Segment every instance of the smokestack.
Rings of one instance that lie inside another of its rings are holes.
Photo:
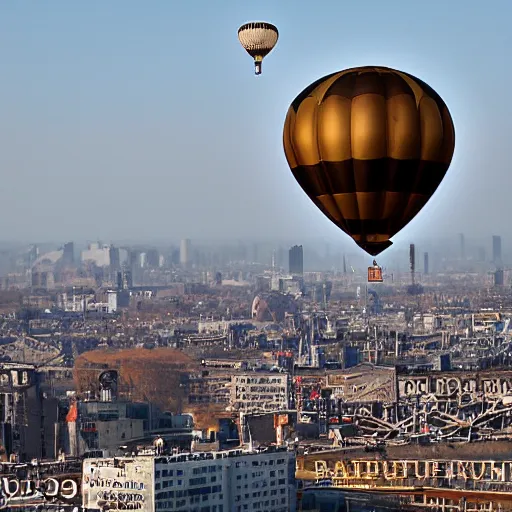
[[[415,281],[415,246],[414,244],[410,244],[410,263],[411,279],[411,283],[414,287]]]

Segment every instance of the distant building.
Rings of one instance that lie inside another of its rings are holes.
[[[117,271],[121,268],[120,257],[120,253],[119,248],[115,248],[112,244],[109,249],[110,266],[112,271]]]
[[[293,275],[293,274],[297,274],[302,275],[303,273],[303,249],[302,245],[298,246],[297,245],[290,248],[289,253],[289,273]]]
[[[62,260],[61,260],[64,266],[70,266],[74,265],[74,244],[73,242],[69,242],[64,245],[63,249]]]
[[[113,290],[109,290],[108,289],[107,294],[108,313],[115,313],[117,310],[117,298],[118,294],[117,291]]]
[[[159,253],[157,249],[149,249],[146,253],[146,263],[148,267],[153,268],[158,268],[160,265],[160,257]]]
[[[133,283],[131,271],[129,270],[124,270],[122,271],[118,271],[116,275],[116,279],[117,289],[120,290],[127,290],[133,287]]]
[[[465,260],[465,238],[463,233],[459,234],[459,242],[460,258],[461,260]]]
[[[424,275],[428,275],[429,273],[429,256],[428,252],[425,252],[424,255]]]
[[[98,267],[105,267],[110,265],[110,247],[99,243],[91,243],[87,250],[82,251],[81,258],[83,262],[92,262]]]
[[[504,284],[504,271],[501,269],[499,269],[495,271],[494,276],[494,285],[497,286],[503,286]]]
[[[38,245],[32,245],[26,254],[26,265],[27,267],[31,267],[36,260],[38,259],[39,255],[39,250],[37,246]]]
[[[498,266],[501,266],[502,262],[502,245],[501,236],[497,235],[493,235],[492,240],[492,245],[493,263]]]
[[[188,239],[182,239],[180,245],[180,264],[184,266],[188,266],[190,263],[191,241]]]

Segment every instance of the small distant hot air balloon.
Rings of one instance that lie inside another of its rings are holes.
[[[244,49],[248,52],[250,56],[254,58],[255,70],[256,75],[260,76],[263,58],[270,53],[277,43],[279,35],[278,30],[274,25],[264,22],[252,22],[242,25],[238,30],[238,37],[240,42]]]
[[[446,104],[432,88],[411,74],[383,67],[361,67],[349,69],[326,76],[307,87],[291,104],[286,117],[283,138],[285,154],[293,175],[309,197],[324,214],[369,254],[376,256],[392,245],[391,238],[412,220],[432,196],[442,181],[450,165],[454,153],[455,137],[453,122]]]

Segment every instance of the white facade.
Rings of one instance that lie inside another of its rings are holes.
[[[130,458],[110,459],[88,459],[84,460],[83,483],[84,507],[98,508],[102,504],[131,504],[132,509],[140,504],[139,509],[144,511],[223,512],[261,511],[284,512],[295,510],[296,504],[295,469],[295,453],[284,450],[257,453],[238,450],[231,451],[185,454],[169,456],[141,456]]]
[[[191,243],[189,239],[182,239],[180,245],[180,264],[185,265],[189,264],[190,256],[190,249]]]
[[[89,302],[94,300],[95,297],[94,294],[86,294],[80,293],[80,289],[75,290],[74,286],[72,295],[69,295],[65,292],[58,296],[58,305],[66,311],[81,312],[87,309],[87,306]]]
[[[104,267],[110,265],[110,248],[107,246],[101,246],[97,243],[91,243],[87,250],[82,251],[81,258],[83,262],[90,261],[94,262],[98,267]]]
[[[86,510],[114,510],[119,509],[142,510],[149,512],[154,512],[154,493],[153,489],[154,475],[154,459],[150,457],[132,457],[134,458],[108,459],[84,459],[82,479],[82,485],[83,505]]]
[[[288,374],[276,373],[261,373],[252,372],[248,373],[233,375],[231,383],[231,404],[234,410],[246,413],[255,412],[272,412],[288,409],[288,397],[289,389]]]
[[[117,300],[118,294],[117,296],[117,291],[113,290],[109,290],[108,289],[107,294],[108,313],[115,313],[117,310]]]

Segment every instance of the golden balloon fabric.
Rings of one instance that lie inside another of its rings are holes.
[[[349,235],[369,254],[376,255],[391,245],[390,238],[410,222],[432,196],[444,177],[453,157],[455,140],[453,121],[446,105],[436,92],[422,81],[406,73],[382,67],[363,67],[350,69],[327,76],[310,85],[294,100],[287,113],[283,137],[285,154],[293,174],[303,189],[324,214]]]

